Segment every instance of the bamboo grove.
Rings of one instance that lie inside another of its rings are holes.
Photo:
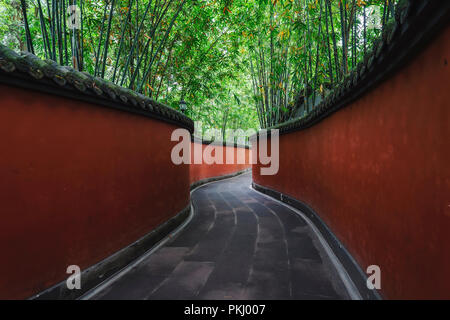
[[[375,39],[380,36],[383,27],[395,14],[395,0],[365,1],[357,0],[42,0],[0,0],[0,42],[17,50],[29,51],[42,58],[53,60],[62,65],[67,65],[147,95],[178,109],[179,101],[184,100],[189,104],[188,115],[202,122],[205,128],[227,129],[269,127],[294,117],[305,116],[354,67],[361,61]]]
[[[314,108],[327,93],[354,67],[361,61],[373,41],[380,36],[383,27],[394,15],[394,1],[372,1],[350,0],[345,1],[313,0],[284,1],[262,1],[261,8],[255,16],[255,27],[247,32],[247,37],[251,38],[248,57],[256,106],[261,127],[269,127],[294,117],[304,116]],[[293,108],[297,100],[302,107],[298,109]]]

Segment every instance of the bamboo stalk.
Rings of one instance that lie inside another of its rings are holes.
[[[124,67],[124,71],[122,75],[122,80],[121,78],[120,85],[122,86],[125,80],[130,62],[137,44],[140,33],[147,15],[152,3],[152,0],[149,0],[143,17],[139,26],[135,34],[135,36],[129,53]]]
[[[97,76],[98,74],[99,62],[101,59],[100,52],[103,39],[104,28],[106,19],[107,11],[107,5],[105,5],[101,27],[100,35],[98,43],[97,56],[96,54],[97,58],[96,60],[95,67],[94,76]]]
[[[21,5],[25,30],[26,39],[27,51],[33,53],[34,55],[34,50],[33,46],[32,39],[29,27],[27,15],[27,5],[25,0],[21,0]]]
[[[319,39],[317,43],[316,63],[315,70],[314,82],[313,89],[313,97],[312,101],[313,105],[312,107],[315,107],[315,102],[317,86],[318,67],[319,65],[319,55],[321,35],[321,29],[322,25],[321,23],[323,8],[322,4],[322,0],[319,0],[320,10],[319,18],[319,22],[318,37]]]
[[[131,15],[131,10],[133,3],[134,0],[129,0],[128,5],[128,11],[126,16],[123,21],[122,19],[120,37],[119,48],[116,55],[115,64],[113,73],[112,82],[115,82],[115,80],[118,68],[119,60],[120,57],[123,49],[125,32],[127,25],[127,21],[130,19]]]
[[[52,54],[51,53],[51,49],[47,32],[45,20],[43,13],[42,6],[40,0],[37,0],[38,6],[38,10],[39,14],[40,24],[43,40],[44,47],[45,51],[45,55],[46,59],[50,58]]]
[[[104,49],[102,67],[101,78],[104,78],[106,67],[106,60],[108,52],[110,38],[112,19],[114,11],[115,1],[116,0],[112,0],[111,5],[108,22],[107,33],[106,33]]]
[[[182,1],[173,17],[167,30],[162,41],[161,41],[159,46],[155,54],[150,62],[147,70],[144,74],[140,84],[139,85],[137,89],[138,92],[142,92],[142,88],[147,78],[156,56],[161,49],[162,47],[165,43],[170,32],[176,20],[184,5],[186,0],[182,0]]]

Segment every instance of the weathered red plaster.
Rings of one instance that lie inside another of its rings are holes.
[[[307,203],[318,213],[364,269],[369,265],[380,265],[382,273],[382,293],[384,297],[401,299],[424,298],[450,299],[450,82],[450,28],[447,28],[427,49],[401,70],[355,102],[311,128],[280,137],[280,172],[275,176],[260,176],[256,166],[253,171],[253,178],[256,183],[272,188]]]
[[[241,171],[246,169],[251,168],[250,159],[250,149],[244,149],[245,155],[245,164],[238,164],[237,158],[238,154],[238,149],[242,150],[244,148],[239,148],[216,146],[213,148],[224,148],[223,153],[223,164],[216,164],[208,165],[204,163],[202,164],[194,164],[194,145],[199,143],[191,143],[191,158],[190,175],[190,179],[191,183],[201,180],[213,177],[217,177],[226,175]],[[234,164],[226,164],[226,154],[232,150],[234,148]],[[202,144],[202,153],[207,146]]]
[[[137,240],[184,209],[189,203],[189,189],[192,182],[239,171],[250,166],[247,160],[247,165],[185,165],[175,166],[171,160],[171,151],[176,142],[171,142],[172,131],[178,127],[163,122],[82,102],[8,86],[0,85],[0,151],[0,204],[0,251],[2,255],[0,262],[0,299],[16,299],[27,298],[48,288],[67,278],[66,270],[68,265],[78,265],[84,270]]]
[[[170,156],[172,147],[171,134],[176,127],[159,121],[81,102],[12,87],[0,85],[0,178],[0,218],[0,298],[27,298],[67,278],[66,269],[69,265],[78,265],[83,269],[98,262],[135,241],[185,208],[189,202],[189,169],[187,165],[173,166]]]

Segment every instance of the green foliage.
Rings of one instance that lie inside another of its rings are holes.
[[[375,38],[379,36],[384,21],[392,15],[394,1],[327,0],[27,0],[0,0],[0,42],[17,50],[27,50],[31,39],[35,54],[42,58],[48,58],[104,78],[143,93],[176,109],[183,98],[188,104],[188,115],[195,120],[202,121],[204,129],[251,128],[267,127],[312,110],[315,101],[326,94],[344,75],[361,60]],[[69,4],[81,7],[81,30],[72,30],[67,25],[68,14],[65,9]],[[21,2],[26,3],[26,14],[30,32],[27,36]]]

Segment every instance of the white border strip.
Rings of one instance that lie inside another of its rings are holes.
[[[349,275],[325,239],[321,233],[317,228],[305,214],[301,211],[279,200],[257,190],[250,186],[250,189],[262,195],[267,198],[276,202],[288,208],[302,217],[307,223],[311,228],[318,238],[324,249],[337,271],[349,295],[352,300],[362,300],[362,296]]]

